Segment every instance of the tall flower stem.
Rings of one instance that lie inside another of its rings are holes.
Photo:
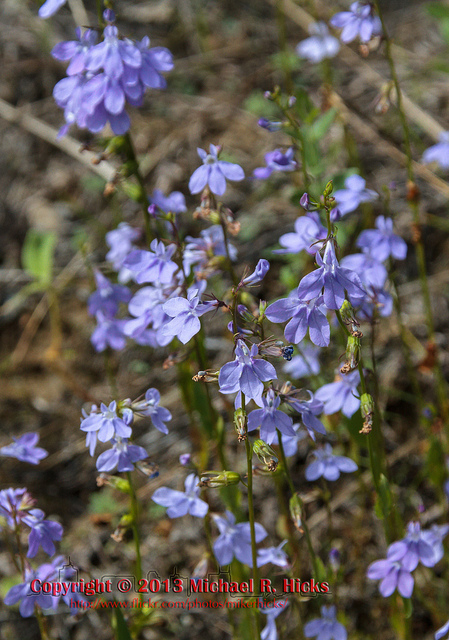
[[[253,449],[251,444],[248,439],[245,440],[247,459],[247,476],[248,498],[248,506],[250,527],[252,560],[254,585],[257,593],[259,592],[259,573],[257,565],[257,554],[255,528],[254,506],[253,495],[253,476],[252,463]],[[256,640],[260,640],[261,628],[259,614],[260,613],[256,612]],[[244,397],[242,393],[242,406],[245,406]]]
[[[154,236],[151,227],[151,219],[148,210],[149,204],[144,179],[141,173],[134,146],[131,136],[128,131],[123,137],[125,144],[125,151],[128,159],[129,167],[129,172],[134,175],[137,181],[139,190],[138,195],[138,200],[141,205],[144,218],[146,238],[149,245]]]
[[[403,106],[402,93],[396,70],[391,48],[391,42],[380,5],[379,0],[375,0],[375,6],[379,17],[381,21],[386,50],[386,55],[389,65],[391,77],[395,88],[397,103],[397,107],[403,131],[408,182],[408,201],[412,212],[415,231],[415,237],[414,241],[420,281],[426,317],[429,341],[435,348],[435,356],[434,371],[437,383],[438,402],[443,420],[449,430],[449,416],[446,386],[442,370],[438,351],[436,347],[434,324],[431,302],[426,270],[426,260],[424,246],[421,236],[417,191],[413,167],[410,138],[410,132],[405,112]]]
[[[139,507],[131,473],[132,472],[127,472],[127,477],[130,489],[131,507],[131,515],[133,535],[136,555],[135,566],[135,577],[138,582],[142,577],[142,563],[140,547],[140,537],[138,525],[139,517]],[[139,594],[141,602],[143,599],[143,593]]]

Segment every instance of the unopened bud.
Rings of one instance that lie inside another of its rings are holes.
[[[248,422],[247,414],[245,410],[240,408],[235,411],[234,416],[234,423],[236,431],[238,435],[238,441],[241,442],[246,440],[247,434],[247,420]]]
[[[327,184],[324,190],[323,194],[324,198],[326,198],[330,196],[333,191],[333,183],[331,179]]]
[[[254,442],[253,447],[253,451],[257,456],[259,460],[265,464],[268,470],[274,472],[277,468],[279,460],[274,451],[269,445],[262,440],[259,439]]]
[[[298,494],[294,494],[290,499],[289,505],[290,513],[291,517],[296,528],[300,531],[302,531],[301,527],[302,523],[302,503],[300,498]]]
[[[208,383],[213,382],[218,382],[219,371],[214,372],[209,370],[200,371],[194,376],[192,378],[193,381],[198,382]]]
[[[361,412],[363,420],[363,426],[359,433],[363,434],[367,434],[371,432],[373,424],[374,406],[374,402],[373,397],[369,394],[364,393],[361,397]]]
[[[304,193],[300,200],[300,205],[308,212],[317,210],[319,208],[319,204],[310,197],[308,193]]]
[[[207,471],[200,474],[200,481],[198,484],[199,487],[218,488],[220,487],[239,484],[241,478],[239,474],[235,472],[231,471]]]

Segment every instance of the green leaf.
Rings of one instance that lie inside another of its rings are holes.
[[[112,627],[114,631],[115,637],[116,640],[132,640],[132,637],[122,613],[120,609],[118,608],[113,610],[112,619]]]
[[[309,128],[308,136],[311,141],[318,141],[322,139],[332,124],[336,116],[337,112],[336,108],[331,108],[318,118]]]
[[[56,235],[52,232],[42,232],[32,229],[27,233],[22,250],[22,262],[24,269],[40,283],[44,288],[51,284],[53,271],[54,251],[57,239]]]

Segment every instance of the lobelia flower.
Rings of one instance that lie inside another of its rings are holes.
[[[138,74],[142,95],[145,87],[152,89],[164,89],[167,85],[165,78],[160,73],[171,71],[174,68],[173,57],[171,53],[167,48],[161,47],[156,47],[150,48],[150,40],[148,36],[144,36],[141,41],[135,43],[136,48],[141,52],[141,64],[138,70]],[[178,205],[182,203],[181,198],[175,195]],[[180,192],[173,192],[177,194]]]
[[[48,453],[45,449],[35,446],[39,440],[39,434],[32,432],[31,433],[27,433],[18,438],[13,438],[14,442],[9,445],[5,446],[0,449],[0,455],[8,457],[12,457],[24,462],[27,462],[31,464],[38,464],[44,458],[48,456]]]
[[[338,52],[340,48],[340,43],[334,36],[330,35],[327,26],[324,22],[319,22],[309,25],[308,29],[311,37],[304,40],[299,43],[296,48],[296,52],[300,57],[308,59],[311,63],[317,63],[327,58],[333,58]]]
[[[361,320],[366,320],[371,321],[375,313],[382,317],[387,317],[391,315],[393,308],[393,299],[390,293],[385,290],[371,286],[367,286],[367,296],[359,308],[358,313]]]
[[[276,627],[275,620],[280,613],[288,606],[288,600],[279,600],[273,602],[273,606],[269,607],[259,605],[259,611],[267,616],[267,624],[261,632],[260,636],[261,640],[277,640],[278,636]],[[262,600],[261,603],[265,604]]]
[[[345,181],[345,189],[338,190],[333,193],[336,202],[341,216],[343,216],[357,209],[361,203],[373,201],[379,197],[376,192],[365,187],[366,182],[363,178],[356,174],[355,174],[348,177]]]
[[[61,541],[63,533],[63,526],[57,522],[49,520],[45,520],[45,515],[43,511],[39,509],[31,509],[28,514],[23,520],[31,529],[28,540],[29,548],[27,553],[27,557],[34,557],[37,553],[40,547],[50,556],[54,555],[55,551],[54,541]]]
[[[312,452],[316,460],[309,464],[305,472],[305,476],[308,481],[314,481],[323,476],[327,481],[334,481],[338,479],[341,472],[348,473],[356,471],[358,467],[354,461],[347,457],[334,455],[330,444],[326,443],[323,448],[319,449]]]
[[[109,346],[115,350],[120,350],[124,348],[126,344],[126,337],[124,333],[124,329],[127,321],[120,319],[113,319],[107,318],[100,310],[96,315],[96,319],[98,324],[91,337],[91,342],[97,352],[102,352]]]
[[[97,458],[96,466],[98,471],[108,473],[112,471],[117,467],[118,472],[128,472],[134,470],[134,463],[149,457],[147,451],[142,447],[136,445],[128,444],[127,438],[114,438],[110,440],[113,444],[113,448],[104,452]]]
[[[402,563],[407,550],[407,545],[402,541],[391,544],[387,553],[387,559],[376,561],[369,566],[367,572],[367,578],[375,580],[381,580],[379,587],[379,591],[383,597],[388,597],[397,589],[400,594],[405,598],[411,597],[414,585],[414,579],[409,570],[404,567]]]
[[[297,162],[293,159],[294,153],[294,148],[289,148],[284,154],[279,148],[265,155],[266,167],[256,168],[253,172],[253,176],[258,179],[266,179],[270,177],[273,172],[289,172],[295,170],[297,166]]]
[[[167,512],[167,516],[171,518],[181,517],[188,513],[193,516],[203,518],[209,510],[209,505],[198,497],[201,489],[198,487],[199,477],[193,473],[185,479],[185,492],[182,492],[163,487],[158,488],[153,495],[152,500],[161,506],[168,507]]]
[[[290,436],[295,436],[295,432],[292,427],[293,422],[292,418],[282,411],[278,410],[281,400],[278,395],[277,398],[273,389],[269,389],[266,395],[262,397],[262,402],[263,408],[251,411],[248,416],[248,432],[255,430],[260,426],[260,438],[268,444],[272,444],[277,428],[283,435]]]
[[[444,553],[444,549],[442,543],[443,539],[449,532],[449,525],[433,525],[430,529],[423,531],[423,536],[424,540],[430,544],[433,550],[434,557],[433,558],[433,564],[428,566],[433,566],[443,557]]]
[[[95,30],[87,29],[82,33],[81,28],[77,27],[75,31],[78,40],[61,42],[54,47],[51,52],[52,57],[60,61],[71,61],[66,71],[68,76],[75,75],[86,71],[86,60],[88,52],[95,45],[98,36]]]
[[[407,246],[404,240],[398,236],[393,231],[393,222],[391,218],[387,218],[383,216],[378,216],[375,223],[376,229],[369,229],[362,231],[357,240],[357,246],[367,251],[380,262],[387,260],[390,256],[396,259],[401,260],[405,259],[407,252]]]
[[[126,286],[113,284],[100,271],[95,270],[94,274],[97,290],[89,296],[88,303],[88,310],[89,314],[95,316],[98,312],[102,312],[103,316],[110,319],[114,317],[118,312],[120,303],[128,303],[132,295],[130,290]]]
[[[205,150],[198,148],[197,152],[204,164],[196,169],[189,180],[189,189],[192,194],[199,193],[208,185],[212,193],[220,196],[224,194],[226,190],[226,180],[237,181],[243,180],[245,176],[242,168],[236,164],[224,161],[218,160],[218,154],[222,148],[211,143],[209,155]]]
[[[285,539],[281,544],[276,547],[271,547],[263,549],[258,549],[257,566],[260,567],[266,564],[270,563],[285,569],[289,568],[291,566],[287,555],[282,548],[287,542]]]
[[[172,257],[176,251],[176,244],[165,246],[162,241],[155,239],[150,244],[151,251],[141,250],[135,249],[129,253],[124,261],[123,265],[132,272],[135,281],[139,284],[150,282],[161,284],[171,284],[175,273],[179,268],[177,264],[171,260]]]
[[[172,212],[173,213],[182,213],[187,211],[186,203],[184,195],[178,191],[174,191],[165,197],[161,190],[155,189],[151,197],[151,202],[157,206],[160,209],[166,213]]]
[[[216,265],[213,260],[217,256],[227,256],[224,234],[221,225],[214,225],[200,232],[200,237],[196,238],[189,236],[185,238],[186,244],[183,255],[183,268],[188,275],[193,265],[196,278],[200,277],[201,272],[206,272],[211,275],[217,272]],[[228,243],[229,257],[234,262],[237,258],[237,250],[232,244]]]
[[[441,640],[448,632],[449,634],[449,619],[441,628],[436,631],[435,636],[435,640]]]
[[[117,404],[114,399],[108,407],[101,403],[99,412],[93,412],[86,418],[81,421],[80,430],[87,432],[95,431],[100,442],[107,442],[117,436],[123,438],[130,438],[132,431],[131,426],[133,419],[133,413],[131,409],[125,408],[121,409],[122,417],[117,416]]]
[[[329,309],[340,309],[345,299],[345,290],[350,301],[355,304],[366,295],[361,282],[357,274],[349,269],[340,266],[335,255],[334,245],[332,241],[327,243],[323,258],[322,259],[320,253],[316,252],[316,258],[319,268],[303,277],[297,289],[297,293],[298,299],[307,301],[317,297],[323,289],[323,299],[325,306]]]
[[[306,431],[302,430],[300,423],[296,423],[291,426],[295,432],[294,436],[281,435],[282,443],[284,451],[285,456],[288,457],[292,456],[296,454],[298,450],[298,443],[303,440],[307,437]],[[271,444],[274,445],[279,445],[279,437],[276,431],[276,433]]]
[[[131,278],[131,272],[123,267],[123,263],[127,256],[135,247],[133,242],[139,239],[141,234],[141,230],[132,227],[123,221],[117,228],[107,233],[105,237],[106,243],[110,249],[106,255],[106,260],[112,263],[114,270],[118,271],[118,278],[119,282],[124,283],[128,282]]]
[[[234,557],[247,566],[252,567],[251,533],[249,522],[236,524],[236,518],[230,511],[226,511],[223,517],[216,514],[212,516],[219,530],[220,534],[213,545],[213,550],[216,558],[220,566],[229,565]],[[256,543],[261,542],[268,535],[263,526],[255,522],[255,537]]]
[[[310,254],[314,254],[323,246],[317,241],[326,238],[327,234],[327,230],[321,224],[319,216],[317,212],[311,212],[297,218],[294,225],[295,231],[291,233],[287,233],[280,237],[279,242],[284,248],[277,250],[272,252],[276,254],[298,253],[304,250]]]
[[[349,418],[356,412],[360,405],[360,398],[355,396],[357,393],[357,387],[360,382],[360,375],[357,369],[343,376],[338,375],[336,381],[328,384],[324,385],[315,392],[315,397],[324,404],[324,414],[329,415],[341,410],[344,416]]]
[[[294,344],[298,344],[303,340],[308,330],[310,339],[314,344],[320,347],[328,346],[330,339],[330,330],[328,321],[325,314],[326,310],[323,304],[323,297],[319,296],[312,300],[304,300],[298,294],[298,288],[289,294],[288,298],[281,299],[268,306],[265,313],[266,317],[271,321],[277,323],[285,322],[290,319],[285,328],[284,333],[286,340]]]
[[[309,390],[310,400],[303,400],[293,399],[288,401],[290,405],[296,412],[300,413],[303,424],[306,428],[309,435],[315,442],[316,439],[315,432],[325,435],[327,433],[321,421],[316,416],[321,414],[323,411],[323,403],[315,397],[313,395]]]
[[[55,13],[65,4],[67,0],[47,0],[40,8],[38,12],[39,18],[46,19],[50,17]]]
[[[241,286],[246,286],[256,284],[262,281],[270,268],[270,263],[265,259],[260,259],[257,264],[253,273],[244,278],[241,282]]]
[[[169,410],[163,407],[158,406],[161,398],[158,390],[154,388],[149,388],[145,394],[145,400],[132,403],[131,408],[133,412],[143,416],[149,416],[153,425],[160,431],[166,435],[168,433],[168,429],[164,423],[171,420],[172,416]]]
[[[17,489],[9,488],[0,491],[0,516],[4,517],[9,528],[13,530],[20,525],[23,520],[34,506],[36,501],[25,488]]]
[[[128,307],[129,311],[135,318],[128,320],[125,325],[124,329],[124,333],[141,345],[149,345],[155,348],[159,346],[165,346],[171,342],[172,336],[163,334],[164,326],[170,321],[170,317],[163,311],[163,304],[172,297],[177,295],[180,291],[179,287],[171,285],[161,285],[157,286],[150,286],[141,288],[133,297],[130,302]]]
[[[295,355],[290,361],[285,363],[283,368],[284,372],[288,374],[295,379],[306,377],[313,375],[318,375],[320,371],[320,364],[319,360],[320,348],[309,344],[301,346],[299,355]]]
[[[235,361],[226,363],[220,370],[218,381],[221,393],[226,394],[235,393],[239,391],[245,394],[246,400],[253,399],[261,404],[261,397],[264,387],[263,382],[271,380],[277,379],[277,375],[275,369],[272,364],[262,359],[258,359],[258,349],[257,345],[253,344],[250,351],[247,346],[242,340],[238,339],[235,351]]]
[[[339,12],[331,18],[330,24],[335,27],[342,30],[340,37],[343,43],[347,43],[351,42],[358,36],[362,43],[368,42],[372,37],[381,35],[382,29],[380,18],[374,15],[371,3],[364,3],[357,1],[350,4],[350,11]]]
[[[449,530],[449,526],[437,527],[432,530],[422,531],[419,522],[410,522],[407,527],[407,535],[398,543],[393,543],[390,548],[394,548],[397,552],[395,555],[396,559],[400,560],[403,567],[409,571],[413,571],[420,561],[425,567],[433,567],[444,556],[444,550],[442,544],[442,540]]]
[[[177,297],[168,300],[163,306],[163,311],[173,319],[163,326],[162,335],[172,338],[177,337],[184,344],[190,341],[192,337],[200,331],[201,327],[200,317],[206,313],[217,307],[214,301],[206,303],[201,302],[201,297],[206,285],[206,281],[202,281],[199,285],[194,285],[190,287],[187,293],[187,298]]]
[[[330,606],[321,606],[321,617],[312,620],[304,625],[304,635],[306,638],[315,637],[319,640],[347,640],[347,632],[344,626],[336,620],[336,607],[332,605]]]
[[[449,169],[449,131],[444,132],[440,133],[439,139],[439,143],[428,148],[424,153],[422,157],[422,162],[426,164],[433,162],[437,162],[442,169]]]
[[[379,289],[382,288],[387,278],[387,271],[384,265],[365,248],[364,252],[359,254],[351,254],[343,258],[340,263],[342,267],[346,268],[359,274],[360,279],[365,288],[374,287]]]
[[[282,128],[283,124],[281,121],[271,121],[265,118],[260,118],[258,121],[258,126],[267,130],[271,132],[278,131]]]

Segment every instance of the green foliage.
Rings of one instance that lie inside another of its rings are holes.
[[[390,488],[387,478],[381,473],[379,484],[378,494],[375,505],[375,511],[378,518],[381,519],[387,518],[391,510],[392,504],[392,500]]]
[[[132,637],[122,613],[120,609],[118,608],[113,610],[112,617],[112,626],[116,640],[132,640]]]
[[[56,234],[49,232],[42,232],[32,229],[27,233],[22,250],[22,263],[25,270],[41,285],[42,289],[46,289],[51,284],[53,273],[54,255],[54,251],[57,240]]]

